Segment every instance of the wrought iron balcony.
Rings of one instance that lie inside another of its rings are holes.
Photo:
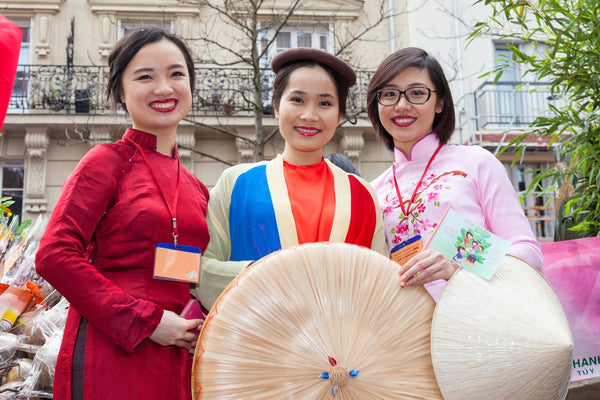
[[[8,114],[40,114],[57,113],[108,114],[113,112],[111,107],[104,105],[104,94],[108,77],[108,66],[26,65],[19,65],[8,110]],[[474,118],[476,122],[476,131],[491,129],[505,130],[514,127],[525,127],[539,115],[546,115],[549,104],[561,105],[560,101],[553,98],[543,82],[486,82],[474,91]],[[249,103],[255,98],[252,89],[252,70],[248,68],[219,68],[197,67],[196,72],[196,86],[190,116],[251,116],[253,111]],[[357,75],[357,84],[352,87],[348,101],[348,112],[355,115],[365,117],[366,97],[368,83],[373,71],[358,70]],[[261,79],[265,90],[261,95],[265,114],[272,114],[270,86],[274,76],[270,70],[265,70]]]
[[[539,116],[549,115],[549,105],[562,106],[562,101],[554,97],[547,88],[549,84],[542,82],[485,82],[475,90],[474,95],[476,130],[480,131],[484,129],[500,129],[504,130],[514,127],[526,127]]]
[[[108,79],[108,66],[27,65],[19,65],[8,110],[9,114],[25,113],[29,114],[66,113],[103,114],[112,112],[111,108],[104,105],[104,94]],[[196,86],[190,115],[201,116],[250,116],[253,112],[249,102],[255,98],[252,89],[252,70],[248,68],[202,68],[196,68]],[[364,111],[366,100],[366,90],[372,71],[357,71],[357,84],[352,88],[348,101],[348,113],[359,114]],[[262,95],[265,114],[272,114],[270,85],[273,77],[272,71],[265,69],[262,79],[265,90]]]

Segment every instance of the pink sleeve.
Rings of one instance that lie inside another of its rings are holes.
[[[122,160],[118,153],[101,145],[94,148],[82,159],[64,185],[47,227],[41,239],[35,262],[37,272],[65,297],[76,310],[97,328],[103,331],[118,345],[129,352],[152,333],[160,321],[163,311],[158,305],[148,301],[137,299],[122,290],[101,274],[87,259],[87,247],[102,216],[114,194],[118,178],[121,173]]]
[[[479,167],[477,180],[479,201],[484,211],[488,229],[497,235],[513,243],[508,253],[524,260],[539,270],[543,264],[543,258],[540,245],[535,236],[521,206],[519,198],[513,187],[501,162],[490,153],[482,149],[486,153]]]

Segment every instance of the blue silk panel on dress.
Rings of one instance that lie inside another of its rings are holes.
[[[230,261],[257,260],[268,254],[281,249],[280,237],[266,174],[266,165],[261,165],[247,171],[238,177],[232,191],[229,216],[229,227],[232,246]]]

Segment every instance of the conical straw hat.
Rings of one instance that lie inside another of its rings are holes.
[[[436,307],[432,324],[431,350],[434,369],[438,383],[445,400],[547,400],[564,399],[567,393],[571,372],[573,340],[565,314],[559,301],[551,287],[539,272],[522,260],[511,256],[506,256],[489,282],[465,270],[458,270],[448,282]]]
[[[401,288],[397,264],[379,253],[354,245],[330,243],[312,243],[274,253],[255,263],[240,275],[223,293],[207,317],[196,350],[193,373],[193,393],[195,399],[297,399],[301,400],[328,399],[346,400],[351,399],[442,399],[432,369],[430,353],[430,337],[431,321],[435,304],[422,287]]]

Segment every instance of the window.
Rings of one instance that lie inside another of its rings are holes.
[[[130,31],[139,27],[145,26],[149,26],[158,27],[166,30],[170,32],[174,32],[174,22],[170,20],[150,19],[119,19],[117,27],[117,40],[124,36]]]
[[[524,197],[525,192],[529,187],[532,181],[536,177],[532,170],[542,170],[550,168],[547,163],[527,163],[515,168],[511,168],[509,164],[505,164],[514,188],[520,196],[524,196],[522,200],[525,215],[530,223],[533,232],[538,239],[549,239],[553,238],[554,232],[554,194],[550,192],[538,197],[549,184],[544,180],[538,184],[536,190]]]
[[[318,48],[329,52],[333,52],[333,40],[330,32],[322,27],[307,27],[303,28],[283,28],[277,35],[273,43],[261,60],[261,68],[269,70],[270,60],[278,53],[289,48],[304,47]],[[262,31],[260,37],[260,51],[266,48],[273,37],[274,33],[269,31]]]
[[[549,114],[549,104],[557,99],[553,97],[544,82],[548,78],[544,77],[540,79],[527,72],[520,71],[519,66],[512,58],[512,52],[505,43],[495,45],[495,63],[497,67],[503,66],[503,74],[493,88],[492,110],[489,122],[501,125],[516,126],[525,126],[534,121],[537,116]],[[535,47],[528,43],[518,43],[519,51],[529,54],[538,54],[544,58],[544,52],[547,47],[540,44]],[[555,105],[561,105],[558,101]]]
[[[20,27],[22,31],[21,46],[16,74],[10,101],[9,106],[9,110],[22,110],[27,108],[27,97],[29,78],[29,73],[31,60],[30,55],[30,40],[31,34],[30,19],[16,19],[12,21]]]
[[[332,53],[333,49],[332,42],[329,31],[323,27],[318,27],[303,27],[285,28],[280,31],[275,39],[275,45],[269,49],[267,58],[271,59],[276,54],[288,48],[305,47],[318,48]],[[262,48],[266,47],[267,40],[272,38],[273,32],[262,32],[261,39]]]
[[[20,220],[22,220],[23,202],[24,167],[22,166],[6,165],[2,167],[2,180],[1,184],[2,190],[1,197],[11,197],[15,203],[9,207],[13,215],[19,215]]]
[[[285,28],[279,31],[273,43],[265,54],[261,59],[260,66],[263,71],[262,80],[262,84],[263,88],[268,89],[272,87],[274,76],[270,68],[270,61],[277,53],[290,48],[303,47],[318,48],[325,51],[333,52],[333,38],[330,27],[316,26],[314,27],[295,27]],[[260,52],[268,46],[269,41],[273,39],[274,32],[266,31],[262,31],[260,38]],[[270,113],[272,92],[268,90],[263,93],[263,104],[265,109]]]
[[[495,49],[495,60],[496,66],[504,66],[504,71],[497,83],[497,93],[496,97],[498,114],[498,124],[518,125],[520,123],[519,100],[519,93],[514,91],[518,85],[518,81],[516,65],[512,57],[512,51],[504,45],[498,45]]]

